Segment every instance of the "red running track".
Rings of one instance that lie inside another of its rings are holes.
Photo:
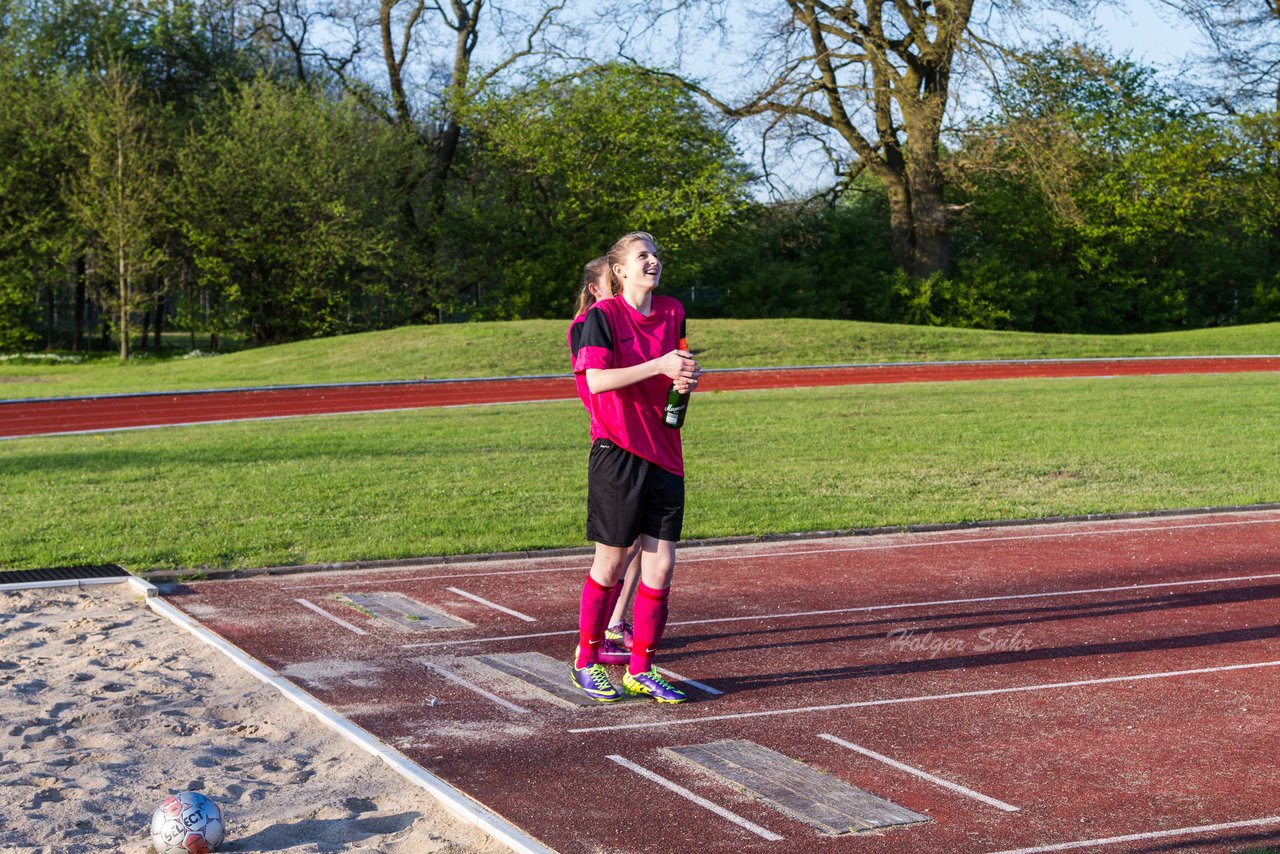
[[[186,424],[433,407],[576,399],[574,386],[567,376],[547,377],[431,381],[245,389],[0,401],[0,438],[141,428]],[[700,391],[722,391],[863,384],[1039,378],[1074,378],[1133,375],[1280,371],[1280,356],[1240,356],[1232,357],[1174,357],[1170,358],[927,363],[708,371],[703,374]]]
[[[1280,795],[1273,763],[1280,751],[1280,662],[1280,510],[682,549],[661,664],[684,680],[692,701],[672,708],[641,701],[578,708],[486,668],[479,656],[540,653],[567,669],[586,557],[532,559],[190,583],[162,589],[165,599],[417,763],[559,852],[697,851],[701,854],[828,852],[1231,851],[1280,843]],[[877,832],[827,835],[681,762],[665,749],[725,740],[748,740],[926,816],[929,822]],[[410,631],[361,611],[338,598],[360,593],[398,593],[467,622],[463,627]],[[770,839],[705,807],[707,802],[781,839]],[[655,776],[704,799],[702,805],[673,792]]]

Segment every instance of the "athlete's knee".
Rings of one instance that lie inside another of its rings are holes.
[[[628,563],[629,551],[627,547],[619,548],[597,544],[596,552],[591,572],[592,576],[600,583],[610,585],[617,583],[624,573]]]

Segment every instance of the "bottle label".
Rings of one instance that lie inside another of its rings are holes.
[[[686,407],[682,405],[672,405],[668,404],[664,409],[664,419],[667,424],[674,425],[679,421],[680,415]]]

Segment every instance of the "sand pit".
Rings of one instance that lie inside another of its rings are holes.
[[[150,816],[166,794],[187,790],[201,791],[221,805],[228,827],[225,852],[506,852],[508,848],[448,813],[428,794],[404,780],[381,761],[362,752],[217,653],[148,608],[129,585],[109,585],[89,589],[63,588],[0,593],[0,854],[86,850],[147,854],[153,850],[146,834]]]

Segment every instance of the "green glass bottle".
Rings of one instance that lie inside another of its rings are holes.
[[[691,392],[678,392],[673,381],[668,391],[662,419],[663,426],[673,429],[680,429],[685,421]],[[678,345],[679,350],[688,350],[687,339],[681,338]]]

